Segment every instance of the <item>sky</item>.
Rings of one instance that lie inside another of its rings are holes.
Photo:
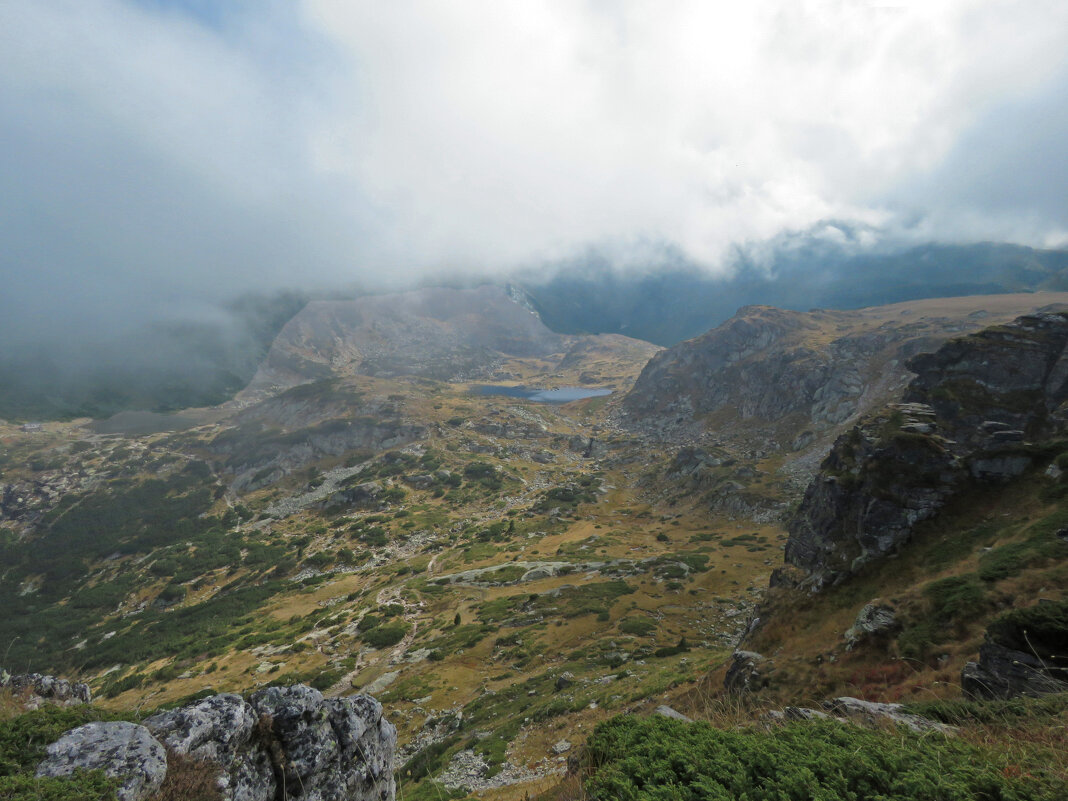
[[[795,235],[837,237],[844,222],[877,241],[1008,241],[1040,247],[1068,246],[1068,4],[1060,0],[923,0],[919,2],[647,0],[451,0],[447,2],[327,0],[0,0],[0,336],[49,337],[72,325],[103,330],[133,318],[214,315],[217,298],[248,290],[361,284],[400,286],[435,274],[459,271],[493,275],[558,263],[595,247],[623,268],[642,268],[667,249],[711,272],[729,272],[735,252]]]

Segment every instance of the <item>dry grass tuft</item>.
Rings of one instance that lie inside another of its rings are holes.
[[[165,779],[159,791],[150,797],[149,801],[221,801],[222,795],[216,784],[219,773],[219,767],[211,762],[195,759],[189,756],[168,751],[167,761],[168,765]]]

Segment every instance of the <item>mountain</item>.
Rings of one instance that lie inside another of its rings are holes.
[[[215,408],[25,426],[0,422],[0,638],[4,666],[14,674],[51,673],[87,682],[107,716],[174,706],[184,710],[300,682],[331,699],[362,691],[379,698],[397,732],[397,778],[405,799],[474,795],[512,797],[577,786],[587,744],[612,751],[606,732],[668,744],[718,738],[677,718],[700,716],[762,732],[785,715],[819,718],[807,705],[826,697],[832,715],[874,714],[865,702],[934,699],[975,715],[1020,714],[964,736],[987,739],[982,761],[1029,737],[1010,763],[992,762],[994,779],[1063,767],[1055,741],[1061,706],[961,706],[959,682],[991,686],[1022,660],[1027,637],[1058,654],[1064,591],[1065,480],[1060,405],[1065,295],[1039,294],[928,300],[851,311],[809,313],[752,306],[714,331],[667,349],[619,335],[555,334],[508,291],[486,287],[310,304],[280,330],[249,387]],[[567,403],[544,403],[531,389],[581,388]],[[759,764],[786,739],[750,745]],[[907,736],[895,732],[865,746],[892,749]],[[826,758],[852,760],[858,744],[851,740]],[[673,723],[625,723],[658,710]],[[1013,674],[1003,694],[1036,687]],[[825,728],[828,748],[853,729]],[[740,704],[722,686],[729,667],[731,691],[750,695]],[[962,758],[939,751],[932,765]]]
[[[906,361],[915,354],[933,349],[951,337],[1010,320],[1029,311],[1068,308],[1068,293],[1041,293],[916,301],[851,311],[797,312],[763,306],[742,308],[736,316],[707,333],[659,352],[650,360],[623,401],[621,420],[632,428],[655,432],[660,436],[699,437],[707,432],[715,439],[750,440],[765,450],[803,450],[816,441],[822,442],[866,412],[880,407],[901,392],[911,375]]]
[[[550,279],[515,278],[543,319],[553,330],[568,333],[620,333],[666,346],[697,336],[733,316],[740,307],[766,304],[787,310],[853,309],[921,299],[1068,289],[1068,250],[1047,251],[998,243],[955,245],[932,243],[917,247],[879,251],[859,250],[854,240],[842,246],[813,236],[778,243],[769,255],[758,258],[739,255],[732,273],[716,277],[691,265],[670,261],[656,269],[620,273],[595,255],[564,266]]]
[[[970,697],[1000,699],[1068,692],[1068,599],[1064,591],[1068,556],[1068,456],[1068,312],[1032,314],[950,340],[933,352],[916,354],[906,365],[914,376],[896,401],[872,412],[838,438],[788,521],[783,566],[773,573],[769,594],[737,658],[729,684],[763,686],[770,692],[794,692],[802,685],[817,693],[878,693],[886,700],[910,700],[943,686],[963,689]]]

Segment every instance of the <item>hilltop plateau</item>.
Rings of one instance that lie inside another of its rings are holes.
[[[226,404],[176,413],[0,426],[0,646],[7,669],[78,675],[108,710],[165,707],[206,695],[303,682],[331,697],[362,691],[377,696],[398,732],[398,779],[406,800],[473,793],[485,798],[518,798],[557,786],[579,746],[597,725],[623,711],[649,712],[665,704],[697,717],[719,710],[724,672],[739,646],[759,653],[766,666],[745,703],[795,703],[837,693],[890,701],[948,697],[998,615],[1041,599],[1063,604],[1060,471],[1062,315],[1068,294],[1046,293],[917,301],[848,312],[747,307],[715,330],[667,349],[620,335],[558,335],[505,290],[487,287],[310,303],[282,328],[248,387]],[[903,513],[908,532],[883,549],[852,537],[851,512],[882,491],[880,464],[913,481],[888,493],[909,511],[916,486],[944,493],[926,515]],[[895,609],[900,635],[845,639],[864,607]],[[1017,404],[990,411],[993,376],[974,373],[995,355],[1004,368],[996,392]],[[566,387],[589,391],[567,403],[541,403],[527,395]],[[923,469],[927,458],[946,459],[946,479]],[[938,616],[946,594],[970,611]],[[991,563],[1012,565],[992,580],[982,572]]]

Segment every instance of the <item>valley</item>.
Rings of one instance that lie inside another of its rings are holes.
[[[1029,462],[988,486],[968,484],[878,555],[896,561],[863,560],[822,529],[805,541],[798,532],[815,486],[852,432],[867,432],[872,448],[928,435],[888,403],[936,404],[946,393],[912,397],[918,357],[983,330],[1003,331],[1020,315],[1068,310],[1068,292],[912,301],[862,310],[795,312],[753,305],[706,334],[666,349],[620,335],[557,335],[502,289],[482,287],[309,304],[282,328],[248,387],[220,406],[152,416],[0,424],[0,664],[15,673],[35,671],[81,677],[105,709],[157,708],[212,694],[303,682],[332,697],[365,691],[380,700],[398,732],[397,780],[405,799],[450,797],[521,798],[556,788],[593,728],[624,711],[650,714],[664,704],[696,718],[713,716],[723,703],[723,676],[739,646],[762,654],[766,703],[796,704],[838,694],[905,702],[953,697],[994,616],[1040,598],[1064,603],[1064,561],[1055,540],[1064,524],[1059,474],[1044,472],[1065,453],[1057,414],[1028,429]],[[844,636],[864,606],[881,600],[896,610],[900,630],[850,644]],[[957,428],[941,421],[939,449],[997,413],[983,408]],[[600,394],[553,404],[527,394],[576,388]],[[871,462],[858,457],[834,479],[854,488]],[[1012,564],[1005,575],[989,573],[997,554]],[[832,562],[841,575],[804,583]],[[950,612],[927,619],[949,591]]]

